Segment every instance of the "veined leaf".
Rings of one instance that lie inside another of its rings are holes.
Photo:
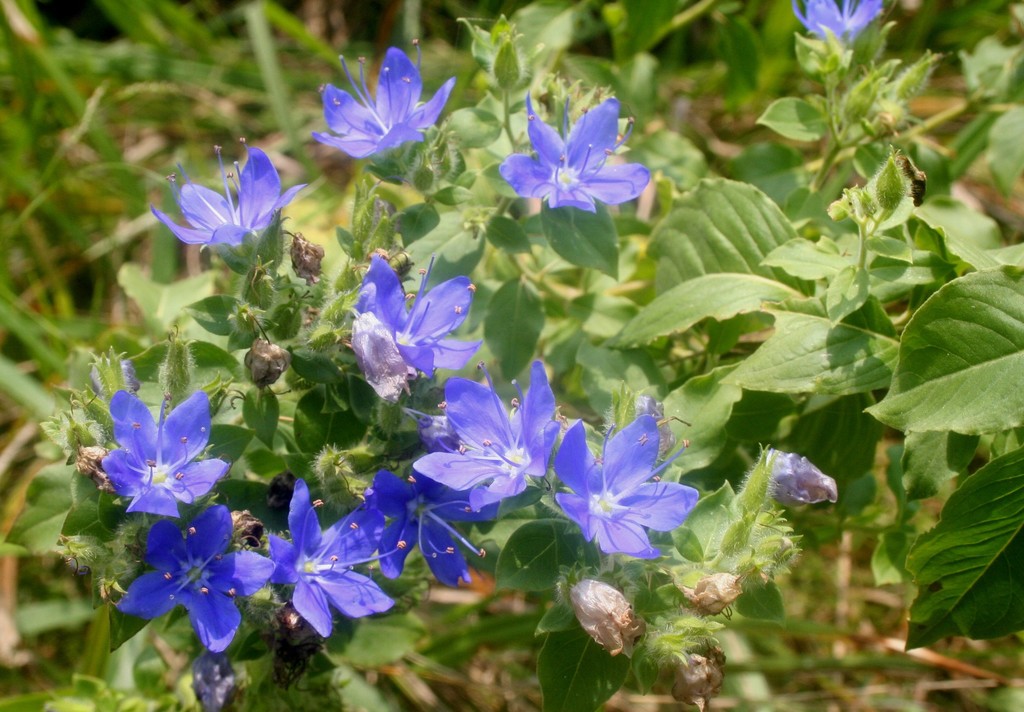
[[[538,676],[543,694],[543,712],[589,712],[596,709],[616,692],[624,682],[630,667],[629,658],[624,655],[613,657],[581,629],[548,634],[538,658]]]
[[[786,97],[773,101],[757,120],[758,124],[764,125],[785,137],[800,141],[815,141],[821,138],[827,129],[825,117],[820,108],[805,100],[793,97]]]
[[[545,236],[554,251],[570,263],[581,267],[597,269],[613,277],[617,277],[618,261],[618,237],[614,223],[605,206],[598,205],[595,214],[572,207],[550,208],[545,205],[541,212],[541,224]]]
[[[1024,452],[1024,447],[994,460],[967,479],[946,503],[937,526],[917,539],[908,557],[907,564],[920,591],[912,606],[907,648],[924,646],[946,636],[959,634],[978,639],[994,638],[1024,629],[1024,590],[1019,573],[1019,564],[1024,558]]]
[[[965,434],[978,434],[1004,430],[1024,424],[1024,271],[1012,266],[972,273],[947,284],[926,301],[909,322],[903,335],[892,387],[884,399],[868,410],[882,422],[905,431],[949,430]]]

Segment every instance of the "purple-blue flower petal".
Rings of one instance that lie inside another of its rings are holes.
[[[186,548],[180,531],[176,525],[166,520],[161,520],[153,524],[147,536],[147,552],[145,558],[146,563],[163,572],[177,572],[187,558]]]
[[[650,479],[658,454],[659,435],[656,422],[651,415],[642,415],[626,427],[613,435],[604,447],[603,468],[608,489],[616,494],[634,489]],[[594,483],[590,484],[593,492]]]
[[[403,122],[407,121],[422,92],[422,83],[419,70],[402,50],[392,47],[387,50],[380,70],[376,98],[376,106],[378,115],[392,122]]]
[[[605,158],[605,150],[614,150],[617,140],[620,105],[616,99],[610,98],[584,114],[575,124],[571,130],[565,146],[568,165],[582,166],[601,161]]]
[[[429,101],[413,110],[409,115],[408,123],[413,129],[424,130],[435,124],[456,83],[456,78],[452,77],[443,84]]]
[[[295,484],[290,504],[288,520],[292,540],[296,548],[307,553],[315,551],[321,544],[321,528],[315,511],[312,506],[308,487],[303,479],[298,479]]]
[[[511,154],[499,165],[499,172],[519,196],[542,199],[558,189],[554,181],[552,168],[524,154]]]
[[[562,137],[550,126],[543,122],[533,109],[531,97],[527,93],[526,100],[527,116],[528,120],[527,125],[528,134],[541,162],[551,168],[558,166],[565,157],[566,147]]]
[[[135,579],[117,605],[121,612],[141,618],[152,619],[160,616],[168,612],[178,604],[183,602],[178,595],[182,583],[177,579],[167,580],[162,572],[156,571],[144,574]]]
[[[650,171],[641,164],[621,164],[602,167],[600,171],[585,180],[585,191],[595,199],[607,204],[613,205],[622,203],[635,198],[641,194],[650,181]]]
[[[269,579],[271,583],[284,584],[296,583],[298,579],[297,564],[298,550],[289,542],[273,534],[268,535],[270,557],[274,564],[274,569]]]
[[[229,470],[230,464],[217,458],[189,463],[180,469],[167,480],[168,488],[179,501],[189,504],[210,491],[218,480],[222,478]],[[176,477],[180,474],[181,478]]]
[[[211,422],[209,398],[205,392],[200,390],[175,407],[167,416],[164,422],[159,455],[164,464],[189,462],[199,455],[208,445]]]
[[[233,527],[230,513],[227,507],[223,505],[216,505],[207,509],[196,517],[188,527],[185,540],[186,549],[194,561],[206,561],[223,552],[230,541]]]
[[[211,231],[222,224],[234,222],[235,216],[234,211],[225,196],[203,186],[189,182],[181,187],[178,198],[179,206],[185,219],[192,225],[204,230]]]
[[[239,215],[241,224],[257,230],[267,226],[270,222],[275,205],[281,194],[281,182],[277,171],[267,155],[262,150],[253,147],[248,149],[248,158],[245,166],[240,170],[239,185]]]
[[[651,482],[640,485],[634,493],[619,500],[619,504],[637,512],[638,520],[644,527],[658,531],[671,531],[683,523],[696,503],[699,496],[698,490],[678,483],[664,482]]]
[[[389,610],[394,604],[394,600],[387,596],[373,580],[352,570],[330,572],[319,577],[318,584],[332,605],[348,617],[361,617]]]
[[[189,618],[196,633],[205,647],[212,652],[220,652],[226,649],[231,642],[241,621],[241,614],[231,598],[223,592],[211,590],[206,594],[201,593],[192,595],[189,607]]]
[[[109,409],[114,425],[114,436],[116,441],[123,446],[131,446],[140,443],[146,443],[155,444],[157,439],[157,425],[151,413],[144,403],[135,395],[126,391],[118,391],[111,399]],[[140,452],[133,450],[140,457],[154,457],[156,453],[153,446],[152,451]]]
[[[484,448],[483,441],[490,441],[496,449],[509,449],[515,444],[506,410],[495,391],[484,385],[462,378],[450,378],[445,386],[446,414],[452,426],[465,443],[479,449]]]
[[[322,637],[329,637],[333,628],[332,615],[324,592],[318,582],[312,582],[300,577],[295,587],[291,601],[296,610]]]
[[[582,421],[578,421],[566,431],[555,457],[554,466],[559,479],[574,491],[585,497],[590,491],[587,475],[594,468],[595,460],[587,445],[585,431]]]
[[[178,501],[169,489],[157,486],[144,490],[140,490],[126,509],[127,513],[147,513],[172,517],[179,517]]]

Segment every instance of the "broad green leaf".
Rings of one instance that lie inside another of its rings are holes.
[[[486,238],[497,248],[509,253],[525,253],[530,251],[531,247],[526,232],[520,223],[506,216],[493,216],[488,222],[485,231]]]
[[[877,445],[882,436],[884,428],[877,420],[864,412],[865,408],[873,404],[874,400],[870,393],[856,393],[839,397],[814,396],[808,400],[805,410],[792,426],[792,433],[786,441],[786,449],[805,456],[825,473],[838,481],[841,489],[847,483],[873,470]]]
[[[909,500],[922,499],[935,496],[947,481],[965,472],[976,451],[979,441],[978,436],[964,435],[952,432],[933,431],[907,432],[901,464],[903,472],[902,483]]]
[[[343,448],[355,445],[366,431],[366,426],[348,411],[332,410],[327,408],[327,398],[324,387],[317,387],[303,395],[296,406],[294,425],[294,431],[297,444],[303,452],[312,454],[318,452],[327,444]]]
[[[475,107],[470,107],[457,110],[451,113],[446,123],[448,128],[457,144],[464,148],[480,148],[489,146],[497,139],[502,129],[501,121],[491,113],[483,109]]]
[[[165,332],[179,319],[187,306],[194,303],[198,297],[203,298],[211,294],[216,273],[212,270],[168,285],[156,283],[144,275],[140,266],[132,262],[126,262],[118,272],[118,283],[128,296],[136,302],[151,333],[157,334]]]
[[[903,335],[892,387],[884,399],[869,411],[882,422],[902,430],[950,430],[966,434],[978,434],[1004,430],[1024,424],[1024,271],[1013,267],[968,274],[947,284],[928,299],[910,320]]]
[[[773,101],[757,120],[757,123],[766,126],[784,137],[800,141],[815,141],[823,137],[827,129],[826,119],[821,109],[808,101],[793,97],[786,97]]]
[[[216,423],[212,425],[210,437],[210,456],[230,462],[234,462],[241,457],[253,436],[253,431],[245,427],[240,426]]]
[[[944,236],[946,248],[958,258],[978,270],[997,267],[1006,262],[996,250],[1002,244],[999,226],[992,218],[971,209],[959,201],[945,196],[929,200],[925,205],[916,209],[915,216]]]
[[[726,382],[733,367],[720,367],[710,373],[689,379],[685,384],[668,395],[664,401],[664,413],[678,439],[687,439],[690,444],[688,450],[675,462],[684,472],[699,469],[710,464],[719,456],[727,441],[725,426],[731,416],[733,405],[740,401],[743,392],[739,387]]]
[[[247,426],[253,430],[258,438],[268,446],[273,448],[273,440],[277,429],[280,407],[276,395],[269,389],[261,389],[253,387],[246,393],[243,403],[243,417]]]
[[[869,295],[869,276],[867,270],[859,268],[855,265],[848,265],[836,275],[829,284],[826,295],[826,308],[829,319],[834,326],[850,314],[863,306]]]
[[[763,265],[780,268],[788,274],[801,279],[813,280],[833,277],[840,271],[850,265],[850,259],[844,255],[834,241],[822,235],[816,243],[804,238],[794,238],[771,251],[763,261]]]
[[[741,14],[723,14],[716,24],[719,57],[727,66],[725,99],[730,110],[734,110],[757,89],[761,47],[757,36],[750,24]]]
[[[912,542],[911,536],[906,531],[887,531],[880,535],[871,559],[871,567],[876,587],[878,586],[903,583],[908,577],[906,566],[906,558]]]
[[[726,429],[728,435],[731,439],[752,442],[770,442],[780,422],[796,412],[796,400],[790,395],[763,391],[743,390],[742,399],[733,405]]]
[[[436,226],[407,246],[407,251],[413,262],[418,265],[426,266],[436,257],[431,273],[431,286],[452,277],[470,274],[482,255],[485,242],[484,237],[464,228],[463,216],[458,212],[449,212],[441,215]],[[402,223],[403,238],[406,234],[406,227]]]
[[[618,261],[618,236],[613,222],[606,207],[599,204],[593,213],[573,207],[550,208],[545,204],[541,211],[541,225],[545,236],[554,251],[561,257],[576,266],[597,269],[613,277],[617,277]]]
[[[440,216],[435,206],[428,203],[418,203],[402,211],[397,217],[402,237],[406,246],[420,239],[438,227],[440,223]]]
[[[676,132],[660,128],[652,134],[641,137],[634,134],[630,141],[630,161],[636,161],[648,167],[652,174],[659,173],[667,177],[678,191],[692,189],[709,172],[705,156],[693,142]]]
[[[612,656],[581,629],[571,631],[548,634],[537,660],[537,673],[543,695],[543,712],[592,712],[610,698],[623,684],[630,668],[630,659],[624,655]]]
[[[998,187],[1005,196],[1010,196],[1017,179],[1024,168],[1024,143],[1020,140],[1024,132],[1024,107],[1017,106],[1002,114],[993,124],[989,134],[989,144],[987,156],[989,166]]]
[[[730,172],[734,179],[752,184],[764,192],[777,204],[782,205],[795,190],[806,183],[806,172],[803,168],[803,155],[793,147],[779,143],[755,143],[744,148],[741,153],[730,161],[731,167]]]
[[[233,321],[231,318],[239,304],[239,300],[227,295],[214,295],[198,301],[186,307],[186,311],[205,329],[212,334],[226,336],[231,334],[234,327]]]
[[[907,563],[918,589],[918,595],[911,608],[907,648],[921,647],[951,635],[963,635],[978,639],[994,638],[1024,629],[1024,589],[1020,577],[1020,562],[1024,560],[1024,452],[1024,447],[992,461],[964,481],[946,502],[937,526],[919,537],[910,551]]]
[[[585,544],[579,529],[575,524],[565,520],[535,520],[520,526],[512,535],[499,555],[496,571],[497,587],[526,591],[541,591],[551,589],[557,581],[560,566],[571,566],[578,564],[597,566],[597,556],[593,546]]]
[[[803,307],[808,313],[792,311],[772,311],[776,319],[775,332],[752,355],[742,362],[725,381],[750,389],[791,393],[817,393],[838,395],[868,391],[888,387],[897,356],[898,344],[892,333],[892,327],[878,305],[870,300],[865,307],[851,315],[843,323],[833,326],[821,308],[809,303]]]
[[[773,622],[781,625],[785,620],[785,613],[782,593],[777,584],[773,581],[762,584],[753,577],[746,577],[743,581],[743,592],[734,605],[736,612],[746,618]]]
[[[576,628],[578,624],[574,610],[568,601],[556,601],[545,613],[538,625],[536,631],[537,635],[554,632],[570,630]]]
[[[719,273],[702,275],[682,283],[662,293],[642,309],[614,340],[614,346],[633,346],[647,344],[659,337],[686,330],[704,318],[727,319],[737,314],[760,310],[764,301],[777,301],[800,295],[789,287],[773,280],[750,274]]]
[[[328,353],[306,349],[292,350],[292,360],[290,366],[299,376],[314,383],[337,383],[344,380],[345,375],[340,369]]]
[[[753,186],[718,178],[702,180],[695,189],[684,195],[652,234],[650,254],[657,262],[655,282],[658,291],[662,292],[680,283],[704,274],[721,273],[737,273],[757,275],[799,289],[801,283],[784,272],[762,265],[764,258],[777,247],[796,237],[793,226],[773,201]]]
[[[683,525],[672,532],[673,542],[678,552],[686,559],[700,563],[711,559],[718,553],[721,540],[726,530],[735,518],[732,510],[735,496],[731,485],[727,482],[715,492],[701,497],[688,516]]]
[[[328,645],[331,657],[338,656],[341,661],[367,668],[378,667],[396,662],[414,649],[417,643],[426,634],[423,622],[412,613],[402,613],[379,618],[362,618],[355,621],[353,635],[339,645]]]
[[[596,412],[606,412],[612,407],[612,395],[624,382],[635,392],[641,392],[653,388],[660,391],[664,385],[664,379],[652,357],[648,352],[641,350],[616,350],[592,345],[587,339],[582,339],[576,354],[576,365],[580,368],[582,383],[587,399]]]
[[[509,379],[513,378],[527,366],[536,353],[537,342],[544,324],[545,317],[541,300],[534,287],[524,279],[514,278],[503,285],[495,292],[488,303],[484,320],[484,338],[488,348],[498,360],[502,374]]]
[[[65,520],[72,505],[72,498],[70,482],[72,477],[80,477],[71,466],[60,464],[51,464],[40,470],[34,477],[27,490],[25,506],[6,539],[11,543],[23,546],[34,553],[45,553],[54,551]]]

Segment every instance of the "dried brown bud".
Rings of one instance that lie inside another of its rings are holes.
[[[585,579],[574,585],[570,591],[570,600],[580,624],[589,635],[613,656],[623,653],[631,657],[635,642],[643,635],[646,629],[645,621],[635,615],[631,605],[620,591],[605,583],[591,579]]]
[[[291,358],[290,352],[264,339],[257,338],[253,342],[251,349],[246,353],[244,361],[245,365],[250,371],[253,382],[260,388],[268,387],[277,381],[290,364]]]
[[[701,578],[693,589],[683,588],[683,592],[697,612],[703,615],[715,615],[721,612],[729,606],[738,598],[742,591],[739,577],[729,573],[716,573]]]
[[[264,532],[264,525],[261,520],[252,515],[249,510],[231,511],[234,539],[243,546],[251,548],[258,548],[261,544],[262,539]]]
[[[285,688],[290,687],[305,671],[311,659],[321,650],[324,640],[296,610],[290,602],[279,609],[274,619],[268,643],[273,655],[273,678],[275,683]]]
[[[672,690],[673,697],[678,701],[698,707],[703,712],[711,699],[720,693],[724,675],[725,656],[720,647],[714,647],[707,651],[705,655],[692,654],[687,657],[688,664],[680,665],[676,670],[675,679]]]
[[[102,447],[96,446],[78,447],[75,465],[78,472],[92,480],[100,491],[114,494],[115,490],[103,468],[102,463],[109,451]]]
[[[306,240],[301,234],[294,234],[290,251],[293,268],[299,277],[305,279],[308,285],[316,284],[319,280],[321,272],[321,262],[325,254],[324,247]]]

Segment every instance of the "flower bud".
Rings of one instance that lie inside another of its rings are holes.
[[[675,446],[675,436],[668,425],[668,421],[664,416],[664,405],[649,395],[640,395],[636,397],[635,412],[637,417],[645,414],[654,417],[658,423],[659,441],[659,455],[663,456]]]
[[[244,301],[260,309],[269,309],[274,303],[274,277],[263,264],[256,264],[248,270],[242,292],[242,297]]]
[[[165,394],[170,394],[174,401],[179,402],[190,393],[191,375],[195,368],[195,364],[189,344],[186,340],[180,338],[176,335],[172,335],[169,340],[169,344],[166,356],[159,369],[159,383],[162,390]]]
[[[701,578],[693,589],[682,588],[687,598],[700,615],[717,615],[732,604],[740,595],[742,591],[739,577],[730,573],[716,573]]]
[[[102,466],[102,462],[109,452],[106,448],[95,446],[79,447],[77,451],[75,465],[78,472],[92,480],[100,491],[114,494],[114,488]]]
[[[518,86],[523,74],[519,55],[510,33],[506,35],[498,47],[494,60],[493,73],[498,87],[506,91],[511,91]]]
[[[446,415],[429,415],[408,409],[404,409],[406,413],[416,419],[417,428],[421,442],[428,453],[439,452],[454,452],[458,450],[461,439],[451,426]]]
[[[897,165],[893,155],[891,154],[875,178],[875,199],[883,210],[891,212],[897,209],[907,194],[907,184],[901,171]]]
[[[721,649],[717,646],[707,651],[706,655],[694,654],[688,655],[686,664],[680,665],[676,670],[672,693],[673,698],[686,704],[697,706],[703,712],[712,698],[720,693],[724,675],[725,656]]]
[[[290,252],[293,268],[297,276],[305,280],[308,285],[316,284],[319,280],[321,272],[321,262],[325,254],[324,247],[306,240],[301,234],[297,233],[293,237]]]
[[[249,548],[260,548],[264,533],[264,525],[261,520],[252,515],[249,510],[231,511],[234,540],[244,547]]]
[[[94,392],[102,398],[108,398],[119,390],[127,390],[133,393],[137,392],[141,386],[137,378],[132,360],[124,359],[118,359],[111,348],[106,356],[99,357],[93,365],[90,372],[90,381]]]
[[[257,338],[253,341],[251,349],[245,354],[244,364],[249,370],[253,381],[259,388],[265,388],[276,382],[288,367],[291,361],[291,354],[287,350],[264,339]]]
[[[222,652],[214,653],[206,651],[194,661],[192,668],[193,674],[193,689],[201,705],[204,712],[218,712],[227,704],[234,694],[235,690],[235,675],[227,654]]]
[[[592,579],[584,579],[573,586],[570,591],[570,600],[578,620],[587,633],[613,656],[623,653],[631,657],[635,642],[643,635],[646,629],[646,623],[642,618],[635,616],[631,605],[619,590],[605,583]]]
[[[835,480],[823,473],[805,457],[792,453],[773,451],[774,458],[769,488],[774,500],[786,505],[796,505],[822,502],[826,500],[833,503],[837,501],[837,486]]]

